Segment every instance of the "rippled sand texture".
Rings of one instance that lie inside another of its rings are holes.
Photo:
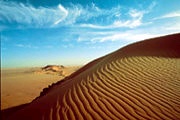
[[[41,96],[28,105],[24,107],[10,116],[10,119],[17,120],[23,119],[52,120],[74,120],[72,119],[80,120],[84,119],[89,120],[106,120],[124,120],[126,119],[131,120],[136,119],[141,120],[145,119],[156,120],[162,119],[165,120],[172,119],[176,120],[180,119],[180,53],[179,49],[180,41],[180,34],[177,34],[168,36],[151,39],[129,45],[115,52],[98,59],[90,63],[79,70],[63,82],[55,85],[43,96]]]

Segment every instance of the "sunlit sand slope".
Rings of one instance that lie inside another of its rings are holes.
[[[22,119],[45,120],[74,120],[72,119],[81,120],[83,119],[88,120],[112,120],[122,120],[126,119],[131,120],[136,119],[141,120],[146,119],[153,120],[157,120],[161,119],[165,120],[172,119],[176,120],[180,119],[180,47],[180,34],[174,34],[176,35],[171,35],[147,40],[132,44],[92,62],[82,68],[62,82],[52,86],[48,91],[28,105],[19,110],[9,117],[9,119],[18,120]]]

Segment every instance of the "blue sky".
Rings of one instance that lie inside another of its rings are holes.
[[[1,43],[1,67],[20,67],[43,66],[49,64],[78,65],[82,65],[87,63],[94,59],[118,49],[130,43],[158,36],[180,32],[180,0],[101,0],[53,0],[49,1],[45,0],[0,0],[0,21]]]

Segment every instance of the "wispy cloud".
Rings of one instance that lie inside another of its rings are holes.
[[[163,19],[167,18],[171,18],[180,17],[180,11],[176,11],[174,12],[168,13],[159,17],[154,18],[154,20]]]
[[[10,24],[16,24],[28,27],[50,27],[56,25],[57,25],[63,22],[63,24],[70,24],[76,21],[76,17],[80,16],[77,14],[79,13],[80,15],[82,10],[83,11],[81,6],[79,7],[70,6],[72,7],[70,8],[66,8],[60,4],[56,7],[50,7],[52,8],[44,7],[39,7],[37,8],[28,4],[19,3],[7,1],[0,1],[0,6],[1,4],[0,11],[0,22],[4,23],[5,24],[9,23]]]
[[[100,31],[96,31],[86,32],[82,34],[79,33],[78,41],[82,41],[94,43],[103,42],[114,41],[118,42],[119,41],[123,42],[130,43],[147,39],[151,38],[165,35],[169,34],[178,33],[180,31],[178,23],[173,25],[172,26],[173,22],[172,24],[164,25],[165,24],[155,27],[148,27],[144,28],[144,27],[132,29],[122,30],[116,29],[110,30],[106,30],[102,32],[100,29]]]
[[[54,27],[70,25],[78,25],[81,27],[85,27],[101,29],[107,29],[112,28],[125,27],[132,28],[140,26],[142,23],[142,19],[145,12],[134,9],[130,10],[128,15],[126,16],[131,18],[125,20],[122,15],[123,13],[120,6],[113,7],[112,9],[102,9],[98,7],[94,4],[84,7],[80,5],[73,5],[73,4],[67,7],[64,7],[64,6],[60,4],[56,7],[50,7],[52,8],[44,7],[36,7],[32,6],[29,4],[25,4],[7,1],[0,1],[0,21],[2,25],[7,24],[11,24],[15,25],[14,27],[20,28],[24,27],[39,28],[50,27]]]
[[[5,23],[3,24],[9,23],[9,24],[13,23],[14,24],[18,24],[23,26],[34,27],[49,27],[54,24],[57,24],[64,20],[67,16],[68,15],[68,11],[61,5],[59,5],[56,7],[52,8],[40,7],[36,8],[36,7],[30,5],[26,5],[21,3],[0,1],[0,6],[1,4],[0,11],[0,22]]]
[[[134,28],[139,26],[142,25],[141,18],[137,18],[139,19],[125,20],[126,21],[119,20],[115,20],[112,24],[108,25],[104,25],[103,27],[103,25],[89,24],[81,24],[78,26],[86,28],[101,29],[107,29],[122,28]]]
[[[174,23],[174,25],[169,25],[171,26],[166,27],[166,30],[175,31],[179,31],[180,33],[180,23],[176,22],[178,23]]]
[[[34,46],[29,44],[16,44],[13,46],[21,48],[31,48],[38,49],[39,47],[38,46]]]
[[[134,28],[142,25],[143,23],[142,24],[142,19],[145,13],[146,15],[146,13],[147,12],[138,10],[134,9],[131,9],[130,11],[129,9],[128,16],[126,16],[131,18],[124,20],[122,18],[114,19],[111,23],[107,25],[103,25],[89,24],[80,24],[80,27],[92,28],[97,29],[107,29],[122,28],[120,27],[125,28]],[[121,14],[118,14],[118,18],[120,15]]]
[[[101,10],[103,14],[107,13],[107,15],[114,15],[113,17],[114,17],[113,21],[112,21],[108,24],[101,25],[97,24],[87,23],[80,24],[80,27],[90,28],[97,29],[108,29],[125,28],[134,28],[144,25],[148,24],[146,23],[144,23],[143,20],[144,15],[149,13],[153,8],[156,4],[156,2],[152,2],[152,4],[150,4],[150,5],[147,9],[143,10],[134,9],[130,8],[128,13],[123,13],[120,6],[116,7],[118,8],[114,8],[110,10],[107,10],[109,11],[99,9],[100,12]],[[127,17],[127,19],[124,19],[124,17]],[[110,16],[106,16],[108,17]]]
[[[144,19],[150,12],[157,3],[153,1],[146,9],[130,8],[126,8],[124,13],[122,6],[115,6],[110,9],[106,9],[100,8],[93,3],[88,6],[84,6],[77,4],[72,4],[66,7],[60,4],[55,7],[35,7],[31,5],[7,1],[0,1],[0,24],[7,25],[16,24],[12,27],[17,27],[21,26],[31,28],[53,28],[57,27],[58,28],[65,27],[68,29],[64,29],[57,35],[49,39],[60,39],[63,41],[68,40],[87,41],[94,42],[117,41],[119,40],[134,41],[146,39],[151,37],[155,37],[161,35],[172,32],[177,32],[179,29],[175,26],[173,26],[169,27],[165,26],[161,28],[160,24],[156,25],[156,21],[148,20],[153,23],[150,25],[155,25],[155,30],[151,30],[151,26],[148,26]],[[180,17],[180,11],[170,13],[154,19],[160,19],[174,17]],[[17,45],[17,47],[25,47],[27,48],[31,46],[23,45]],[[63,46],[66,47],[73,47],[71,46]]]
[[[141,31],[132,30],[134,31],[130,30],[132,31],[127,31],[121,32],[117,31],[111,32],[104,32],[104,34],[98,33],[99,32],[95,33],[91,32],[93,33],[84,34],[82,37],[82,35],[77,39],[80,41],[91,41],[93,43],[99,42],[114,41],[120,41],[133,42],[143,40],[149,38],[156,37],[164,34],[158,33],[150,33],[146,32],[148,33]]]
[[[63,44],[62,47],[65,48],[73,48],[74,46],[74,45],[70,43],[68,44]]]
[[[61,5],[58,6],[58,7],[61,13],[62,11],[64,14],[65,15],[61,17],[61,18],[54,22],[55,26],[56,25],[66,18],[68,15],[68,11]]]

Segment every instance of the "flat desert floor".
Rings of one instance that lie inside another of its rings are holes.
[[[23,104],[31,102],[34,99],[38,96],[43,89],[47,87],[53,83],[55,83],[60,80],[67,76],[78,69],[80,67],[76,66],[78,67],[68,67],[63,69],[64,75],[54,74],[48,74],[40,70],[42,69],[38,68],[22,68],[2,69],[1,72],[1,110]]]

